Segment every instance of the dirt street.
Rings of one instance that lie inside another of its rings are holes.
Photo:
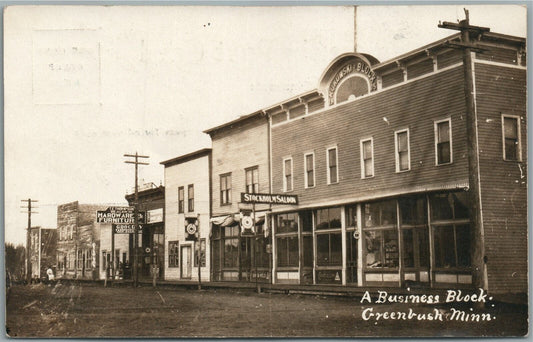
[[[12,337],[246,337],[295,337],[299,336],[312,337],[415,336],[519,336],[527,333],[527,310],[525,306],[491,305],[481,308],[470,305],[389,304],[361,303],[359,299],[352,298],[256,293],[250,291],[224,290],[212,290],[200,291],[181,288],[121,287],[107,287],[71,284],[51,286],[39,285],[13,286],[7,299],[6,322],[6,333]],[[451,316],[452,308],[465,314]]]

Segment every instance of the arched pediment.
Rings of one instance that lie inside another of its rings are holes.
[[[326,105],[329,106],[366,94],[377,89],[377,78],[371,66],[380,62],[371,55],[352,52],[343,54],[334,59],[328,66],[320,78],[320,82],[318,88],[326,99]]]

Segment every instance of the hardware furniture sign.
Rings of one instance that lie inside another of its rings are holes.
[[[134,207],[110,207],[103,211],[97,211],[97,223],[107,224],[128,225],[135,225],[134,216]],[[144,211],[138,211],[139,223],[145,223],[145,216],[146,216]]]

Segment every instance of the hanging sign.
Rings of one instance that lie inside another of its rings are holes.
[[[135,225],[133,224],[116,224],[118,225],[114,225],[113,232],[116,234],[133,234],[135,231]],[[138,229],[137,231],[138,233],[142,232],[142,225],[138,225]]]
[[[240,215],[241,235],[255,235],[255,226],[254,217],[252,212],[245,211],[240,213]]]
[[[199,222],[198,219],[194,218],[186,218],[185,221],[185,232],[186,240],[191,241],[196,241],[196,235],[198,231]]]

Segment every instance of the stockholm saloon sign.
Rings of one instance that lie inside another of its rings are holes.
[[[253,204],[257,203],[270,204],[276,204],[297,205],[298,203],[298,199],[296,195],[274,194],[249,193],[248,193],[241,193],[241,203],[248,203]]]

